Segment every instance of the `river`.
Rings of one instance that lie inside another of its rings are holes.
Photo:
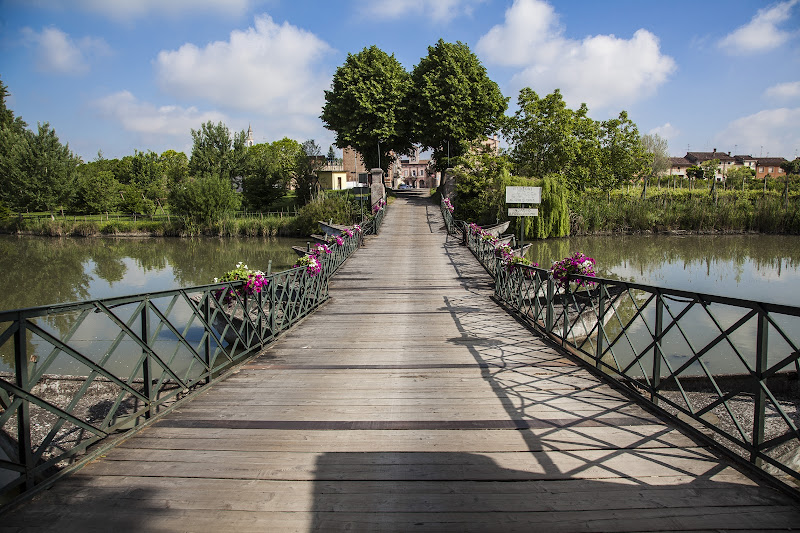
[[[579,251],[596,259],[597,276],[669,288],[744,299],[798,306],[800,302],[800,236],[762,235],[727,235],[643,236],[602,236],[574,237],[534,242],[526,257],[547,269],[555,261]]]
[[[291,245],[305,245],[306,240],[281,238],[250,238],[246,239],[216,238],[183,239],[177,238],[62,238],[0,235],[0,309],[4,310],[142,293],[208,284],[241,261],[252,268],[266,271],[271,260],[273,272],[290,268],[298,258]]]
[[[271,260],[273,272],[290,268],[297,258],[291,245],[305,246],[305,239],[149,238],[59,238],[0,235],[0,309],[4,310],[164,290],[206,284],[241,261],[253,268],[265,270]],[[790,305],[800,305],[800,236],[726,235],[693,236],[607,236],[573,237],[535,242],[527,256],[545,269],[554,262],[579,250],[596,259],[598,276],[678,289]]]

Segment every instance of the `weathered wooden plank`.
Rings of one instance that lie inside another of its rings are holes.
[[[786,529],[800,524],[800,507],[797,502],[751,478],[698,443],[648,413],[525,329],[491,302],[492,283],[467,250],[435,231],[441,224],[437,207],[399,199],[382,233],[351,258],[333,282],[330,302],[237,372],[39,496],[33,502],[3,516],[0,531],[329,531],[333,530],[428,531],[677,531]]]

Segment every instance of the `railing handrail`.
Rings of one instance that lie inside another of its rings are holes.
[[[238,293],[244,281],[212,283],[198,286],[12,310],[0,311],[0,348],[13,347],[13,372],[0,373],[0,475],[0,504],[12,503],[48,485],[57,477],[87,462],[111,446],[105,438],[138,430],[156,416],[171,411],[181,399],[222,378],[328,299],[328,282],[345,261],[362,244],[363,234],[377,234],[386,211],[382,209],[361,224],[362,230],[318,258],[323,270],[312,277],[303,266],[265,275],[266,289],[252,295]],[[83,382],[71,398],[51,397],[42,382],[60,375],[83,376]],[[91,403],[90,389],[102,386],[104,399],[108,413],[94,414],[80,403]],[[48,372],[61,357],[78,370]],[[69,437],[68,426],[82,429],[80,437]],[[42,353],[28,353],[29,346],[43,345]],[[42,426],[44,433],[33,435],[33,425]],[[89,334],[80,339],[84,326]],[[34,406],[41,415],[31,413]]]
[[[531,327],[549,337],[590,367],[594,367],[645,402],[728,454],[768,475],[796,496],[800,495],[787,481],[786,477],[800,479],[800,469],[781,461],[782,453],[800,455],[800,426],[782,407],[795,398],[785,399],[768,381],[784,375],[789,380],[800,373],[800,307],[668,288],[626,281],[579,275],[570,275],[559,292],[550,269],[516,264],[510,272],[496,255],[494,246],[477,237],[463,224],[465,243],[495,281],[495,297]],[[712,372],[705,356],[727,356],[740,372]],[[704,319],[704,339],[693,338],[685,321]],[[767,437],[765,431],[768,415],[776,422],[778,435]],[[442,203],[442,212],[449,231],[456,226],[451,214]],[[719,423],[708,422],[704,416],[719,410]],[[731,407],[734,400],[752,404],[752,409]],[[754,346],[750,346],[751,335],[746,328],[754,328]],[[687,417],[693,422],[688,427],[680,417]],[[734,315],[723,320],[719,317],[726,312]],[[667,336],[675,342],[676,347],[671,347]],[[625,305],[631,307],[626,313],[621,313]]]

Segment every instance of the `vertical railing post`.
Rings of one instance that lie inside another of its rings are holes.
[[[246,293],[242,295],[243,311],[243,320],[245,345],[244,349],[249,350],[252,346],[252,341],[250,333],[250,326],[249,301],[248,296]]]
[[[277,336],[277,332],[276,328],[277,324],[277,276],[271,276],[269,286],[270,300],[270,325],[271,335],[273,338]]]
[[[595,364],[597,368],[600,368],[603,354],[603,344],[605,336],[604,322],[605,322],[606,290],[605,284],[600,281],[599,286],[600,292],[598,302],[598,333],[596,345],[596,354],[595,358],[596,360]],[[590,294],[588,290],[586,292]]]
[[[258,319],[257,321],[258,335],[259,342],[263,348],[264,342],[263,315],[264,311],[263,306],[263,290],[257,293],[257,315]]]
[[[539,319],[540,315],[541,307],[539,300],[539,294],[541,287],[542,282],[540,274],[538,271],[533,270],[534,302],[534,324],[538,324]]]
[[[34,487],[34,477],[32,473],[33,465],[33,459],[30,420],[30,410],[29,402],[23,399],[17,410],[17,436],[19,461],[24,468],[25,489],[28,490]],[[16,379],[16,386],[26,392],[30,392],[31,386],[28,365],[26,321],[22,314],[17,314],[17,329],[14,336]]]
[[[569,309],[569,304],[570,288],[569,283],[570,281],[567,277],[565,285],[562,303],[563,315],[563,322],[562,347],[567,343],[567,338],[570,324],[568,315]]]
[[[552,333],[554,324],[554,292],[555,294],[554,280],[552,276],[548,276],[547,283],[546,313],[545,322],[545,328],[548,333]]]
[[[205,294],[204,303],[202,309],[204,321],[208,326],[206,333],[204,345],[204,362],[206,366],[206,375],[205,380],[206,384],[211,383],[212,375],[211,367],[212,363],[211,358],[211,316],[210,301],[213,293],[210,291]]]
[[[660,292],[656,296],[656,303],[654,333],[655,338],[654,343],[653,354],[654,358],[653,363],[651,402],[658,406],[659,400],[657,393],[660,386],[661,376],[661,362],[663,355],[662,345],[664,305],[663,298]]]
[[[143,349],[144,358],[142,364],[143,394],[147,399],[148,403],[146,407],[145,416],[146,420],[152,417],[153,396],[150,355],[149,350]],[[145,297],[143,301],[143,307],[141,313],[141,338],[145,345],[150,348],[148,310],[149,298]]]
[[[764,436],[766,401],[766,396],[763,382],[764,378],[763,374],[767,367],[768,347],[768,325],[767,314],[763,309],[759,309],[758,316],[756,351],[756,363],[755,374],[758,380],[758,386],[755,392],[752,445],[753,447],[749,461],[757,466],[761,466],[762,460],[758,455],[761,446],[764,440]]]

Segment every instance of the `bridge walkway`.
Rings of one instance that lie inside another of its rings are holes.
[[[399,198],[390,208],[380,236],[370,238],[333,279],[330,302],[233,375],[16,510],[2,517],[0,531],[339,531],[678,531],[787,529],[800,526],[798,502],[755,479],[628,399],[525,329],[493,302],[491,280],[465,248],[444,233],[439,209],[422,197]]]

